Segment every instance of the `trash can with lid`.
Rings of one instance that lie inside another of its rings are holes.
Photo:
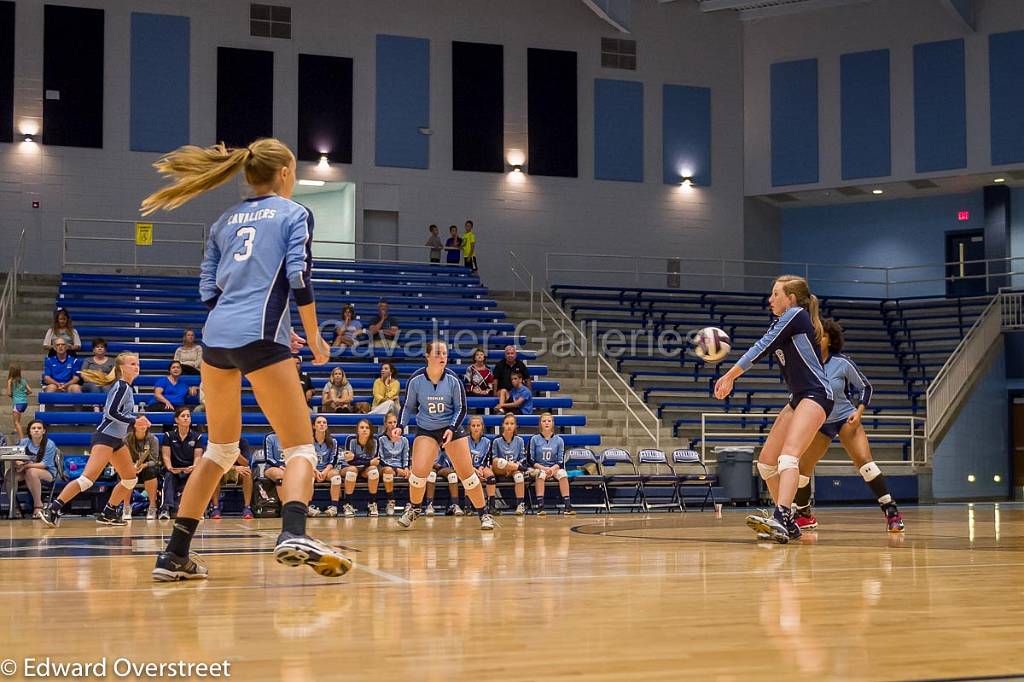
[[[758,499],[757,481],[753,474],[754,447],[715,447],[714,451],[717,459],[719,483],[724,489],[729,498],[735,502],[752,502]]]

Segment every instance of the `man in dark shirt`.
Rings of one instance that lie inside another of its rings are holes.
[[[513,390],[512,377],[513,372],[520,374],[526,386],[532,388],[532,377],[524,362],[518,358],[516,348],[511,345],[505,347],[505,358],[494,365],[493,373],[496,381],[496,386],[499,399],[499,404],[509,402],[509,394]]]
[[[299,356],[295,356],[296,366],[304,394],[307,405],[308,407],[310,405],[314,392],[313,385],[310,376],[302,371],[301,363],[301,359]]]
[[[378,313],[371,321],[368,328],[368,332],[372,340],[393,341],[396,339],[399,332],[399,325],[397,320],[389,314],[387,301],[382,299],[378,302]]]

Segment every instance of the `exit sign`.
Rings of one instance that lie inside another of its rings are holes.
[[[969,211],[959,211],[957,214],[958,221],[967,221],[970,219],[970,215]]]

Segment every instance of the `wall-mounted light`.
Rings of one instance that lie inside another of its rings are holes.
[[[994,183],[1005,183],[1006,179],[1002,177],[998,177],[993,180]]]
[[[872,194],[875,195],[880,195],[884,194],[884,190],[880,189],[877,188],[872,190]]]
[[[976,476],[973,474],[969,474],[967,477],[967,481],[973,484],[976,480]]]
[[[693,177],[689,175],[685,175],[681,177],[680,185],[686,187],[692,186],[693,182]]]
[[[996,483],[1000,483],[1001,481],[1002,480],[1000,475],[997,474],[993,476],[993,481]]]
[[[321,187],[326,184],[324,180],[304,179],[299,179],[297,184],[304,186],[310,186]]]
[[[24,142],[30,143],[34,143],[38,141],[35,134],[24,133],[22,137]]]
[[[521,164],[514,164],[512,167],[512,172],[515,173],[524,173],[523,168]]]
[[[320,157],[317,169],[322,171],[329,170],[330,167],[328,155],[326,153],[322,153]]]

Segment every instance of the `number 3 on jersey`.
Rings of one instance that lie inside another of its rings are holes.
[[[234,253],[233,255],[236,262],[243,262],[250,258],[252,254],[254,240],[256,235],[256,228],[247,226],[239,228],[236,232],[236,236],[244,237],[243,251]]]

